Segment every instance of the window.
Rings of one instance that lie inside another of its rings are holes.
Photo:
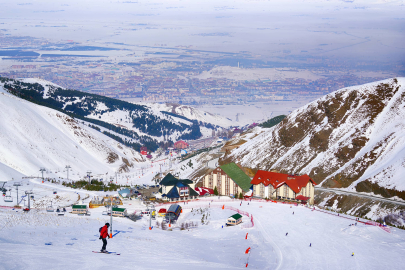
[[[272,185],[270,183],[268,190],[268,196],[266,197],[271,198],[273,197],[273,195],[274,189]]]
[[[229,195],[230,193],[230,182],[228,177],[226,175],[225,180],[225,195]]]
[[[265,197],[264,194],[265,187],[263,183],[260,183],[260,197],[263,198]]]
[[[189,191],[188,187],[180,187],[180,196],[187,196],[189,195]]]

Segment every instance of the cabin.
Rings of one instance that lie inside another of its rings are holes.
[[[256,197],[272,199],[289,200],[299,202],[305,204],[314,204],[314,187],[316,184],[307,174],[299,176],[297,175],[291,175],[274,172],[259,170],[255,175],[251,182],[253,185],[253,196]]]
[[[72,213],[75,214],[86,214],[87,212],[87,205],[72,205]]]
[[[218,167],[210,173],[206,175],[203,179],[203,187],[214,190],[216,186],[219,195],[223,195],[227,196],[236,197],[241,193],[244,194],[249,192],[251,187],[251,178],[244,173],[242,169],[240,169],[238,165],[234,163],[230,163]]]
[[[124,217],[127,216],[127,210],[124,208],[113,207],[112,210],[112,216],[120,217]]]
[[[147,155],[148,151],[147,147],[144,146],[140,148],[140,153],[143,155]]]
[[[174,148],[177,149],[186,149],[190,146],[189,145],[188,143],[183,141],[184,140],[181,140],[174,143]]]
[[[237,213],[238,214],[235,214],[231,216],[227,219],[226,225],[229,226],[234,226],[239,224],[242,223],[242,215],[241,215]]]
[[[165,216],[165,221],[168,223],[172,223],[176,222],[181,213],[182,209],[178,204],[172,204],[167,211],[166,215]]]
[[[178,179],[169,173],[162,180],[159,184],[160,186],[159,192],[164,200],[171,201],[183,201],[196,198],[200,195],[194,190],[195,186],[194,182],[188,179]]]

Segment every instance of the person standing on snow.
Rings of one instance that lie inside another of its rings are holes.
[[[107,252],[106,249],[107,241],[106,239],[107,237],[110,238],[108,234],[108,229],[110,225],[111,224],[107,223],[100,229],[100,239],[101,239],[103,243],[102,250],[101,248],[100,252]]]

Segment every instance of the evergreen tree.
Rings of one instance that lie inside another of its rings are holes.
[[[219,195],[216,185],[214,188],[214,195]]]

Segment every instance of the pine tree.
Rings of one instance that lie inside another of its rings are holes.
[[[219,195],[216,185],[214,188],[214,195]]]

